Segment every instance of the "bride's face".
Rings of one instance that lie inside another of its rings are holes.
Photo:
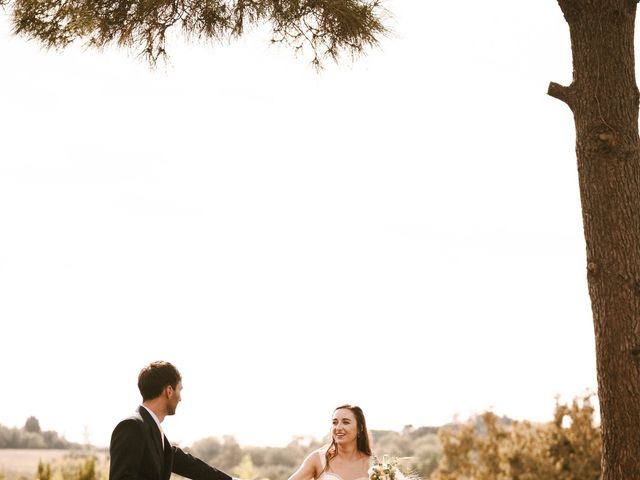
[[[334,412],[332,420],[332,427],[331,432],[333,438],[337,445],[346,444],[350,442],[356,442],[358,426],[357,425],[357,421],[353,413],[348,409],[339,409]]]

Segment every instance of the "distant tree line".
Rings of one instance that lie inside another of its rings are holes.
[[[54,431],[42,431],[38,419],[32,416],[26,420],[25,425],[21,428],[9,428],[0,424],[0,448],[31,449],[70,449],[81,448],[81,444],[71,443]]]
[[[195,442],[188,450],[195,455],[211,464],[240,478],[247,480],[286,480],[298,467],[309,453],[328,443],[328,438],[321,440],[311,438],[295,437],[286,447],[242,447],[230,435],[221,438],[209,437]],[[412,458],[403,463],[404,468],[426,479],[437,468],[440,457],[440,448],[437,434],[439,427],[420,427],[406,426],[402,431],[371,430],[373,454]]]
[[[310,451],[321,446],[322,442],[312,439],[307,439],[300,437],[295,437],[286,447],[241,447],[232,436],[225,436],[221,438],[208,437],[195,442],[188,450],[196,456],[206,461],[212,465],[237,477],[246,480],[260,479],[279,480],[287,479],[295,470]]]

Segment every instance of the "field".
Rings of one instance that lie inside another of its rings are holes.
[[[100,465],[104,465],[106,460],[106,452],[91,452],[83,451],[36,449],[0,449],[0,476],[3,476],[7,479],[20,478],[32,479],[36,476],[38,464],[41,461],[45,463],[57,464],[71,458],[76,458],[79,456],[94,455],[98,457]]]

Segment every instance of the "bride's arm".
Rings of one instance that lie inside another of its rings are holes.
[[[308,455],[298,469],[290,476],[288,480],[312,480],[318,477],[319,470],[320,464],[319,455],[319,451],[315,451]]]

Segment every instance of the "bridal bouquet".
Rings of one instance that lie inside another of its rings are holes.
[[[384,455],[381,463],[378,458],[374,457],[373,465],[368,469],[369,480],[405,480],[405,477],[399,469],[398,466],[399,461],[397,457],[393,457],[389,458],[385,455]]]

